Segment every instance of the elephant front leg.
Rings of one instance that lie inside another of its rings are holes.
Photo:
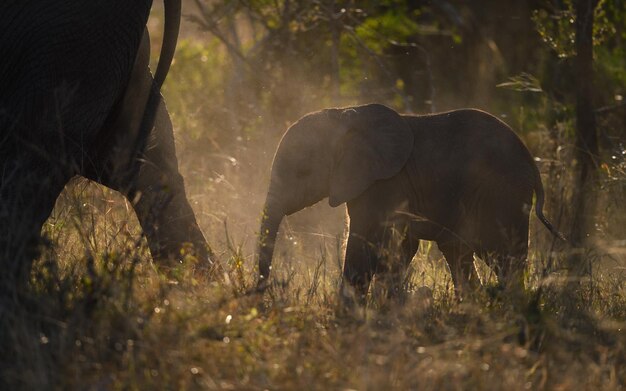
[[[364,305],[366,300],[367,295],[372,277],[378,262],[377,254],[373,245],[366,240],[366,238],[355,233],[350,233],[348,239],[346,250],[346,254],[343,271],[343,278],[341,292],[344,301],[352,301],[354,298],[358,304]]]
[[[376,281],[373,290],[382,292],[383,296],[375,295],[388,300],[403,302],[406,297],[406,289],[405,282],[408,268],[419,247],[419,240],[410,231],[409,224],[397,224],[385,229],[381,235],[385,239],[380,242],[385,244],[378,248],[379,260],[376,271]]]

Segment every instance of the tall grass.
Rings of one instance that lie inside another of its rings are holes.
[[[44,230],[50,243],[34,266],[26,299],[20,307],[4,309],[2,319],[2,384],[6,388],[39,389],[486,389],[620,389],[626,380],[624,322],[626,311],[626,297],[620,274],[598,267],[576,297],[564,297],[559,289],[562,283],[553,273],[543,277],[538,270],[545,253],[534,250],[528,281],[529,290],[536,293],[540,283],[544,288],[536,305],[521,310],[478,291],[474,300],[460,304],[454,299],[447,267],[438,250],[425,241],[411,268],[404,304],[371,302],[367,308],[346,314],[339,305],[338,294],[342,238],[323,232],[299,232],[288,226],[280,243],[272,288],[264,295],[246,294],[254,284],[254,261],[243,244],[246,239],[231,233],[227,225],[207,236],[227,242],[218,256],[226,275],[218,281],[208,281],[183,265],[174,274],[162,275],[151,262],[146,245],[139,235],[138,225],[119,196],[103,188],[79,180],[69,186]],[[596,265],[601,255],[590,254]]]

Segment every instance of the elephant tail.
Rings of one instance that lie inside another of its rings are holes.
[[[545,196],[540,174],[535,165],[535,193],[536,197],[535,210],[536,215],[538,218],[551,233],[558,238],[563,241],[568,242],[567,238],[560,231],[556,229],[548,219],[544,216],[543,212],[544,200]]]
[[[180,30],[181,14],[181,0],[164,0],[164,28],[162,45],[158,63],[154,78],[155,83],[159,90],[162,86],[169,71],[174,55]]]

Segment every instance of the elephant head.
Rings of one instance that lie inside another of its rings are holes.
[[[413,132],[397,112],[378,103],[360,106],[340,109],[328,109],[306,115],[288,129],[281,140],[272,165],[271,178],[260,229],[259,246],[259,285],[264,286],[269,276],[275,241],[282,218],[328,197],[330,206],[335,207],[356,198],[376,181],[394,176],[403,168],[413,149]]]

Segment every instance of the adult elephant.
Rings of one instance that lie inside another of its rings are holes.
[[[174,53],[180,24],[180,0],[165,0],[165,28],[162,49],[154,80],[148,70],[149,42],[146,25],[153,1],[127,0],[7,0],[0,5],[0,168],[0,260],[4,287],[25,279],[36,251],[42,225],[54,207],[55,201],[69,179],[76,175],[82,175],[120,191],[131,200],[149,244],[153,257],[161,260],[179,257],[184,242],[192,242],[201,258],[208,260],[208,248],[186,198],[183,182],[177,167],[171,123],[159,91],[167,73]]]
[[[474,253],[490,263],[502,284],[519,286],[528,249],[528,228],[533,192],[536,196],[535,214],[553,234],[562,237],[542,214],[544,195],[539,172],[527,148],[506,124],[485,112],[469,109],[424,116],[401,115],[383,105],[372,104],[344,109],[329,109],[307,115],[291,126],[282,138],[274,159],[263,219],[260,230],[259,255],[260,287],[266,286],[276,237],[282,218],[328,197],[333,208],[346,202],[349,218],[349,234],[343,273],[344,281],[354,288],[361,299],[367,293],[373,274],[382,273],[394,284],[390,288],[397,289],[406,268],[417,251],[420,239],[436,241],[449,264],[455,288],[461,294],[471,281],[479,282],[472,262]]]

